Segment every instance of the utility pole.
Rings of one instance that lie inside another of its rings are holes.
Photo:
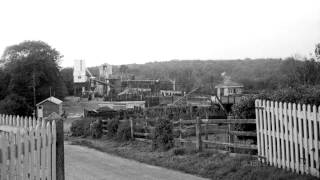
[[[35,72],[33,71],[32,85],[33,89],[33,98],[34,112],[34,116],[36,116],[36,90],[35,85],[36,87],[35,78]]]

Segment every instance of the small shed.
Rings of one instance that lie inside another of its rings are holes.
[[[42,118],[47,117],[54,112],[58,114],[58,115],[62,115],[62,101],[52,96],[40,102],[36,105],[37,107],[37,116],[38,118]]]
[[[217,95],[219,98],[223,96],[239,95],[242,94],[244,86],[243,85],[243,84],[232,81],[230,77],[226,77],[223,82],[219,84],[216,86],[215,87],[217,90]]]

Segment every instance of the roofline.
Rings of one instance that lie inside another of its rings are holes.
[[[37,106],[47,101],[50,101],[48,100],[52,97],[54,98],[56,97],[52,96],[51,97],[47,98],[36,104],[36,106]],[[62,101],[60,99],[56,98],[57,99],[61,101],[60,103],[58,103],[58,106],[60,104],[64,101]],[[51,101],[49,102],[51,102],[55,104],[57,104],[57,103],[55,103]]]
[[[230,86],[222,85],[218,85],[214,87],[216,88],[220,88],[233,87],[245,87],[242,85],[236,85]]]

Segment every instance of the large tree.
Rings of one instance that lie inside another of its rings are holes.
[[[26,41],[19,44],[10,46],[6,48],[3,54],[1,59],[1,63],[4,64],[4,70],[10,77],[10,81],[7,88],[7,92],[13,93],[21,97],[25,98],[26,102],[32,107],[36,103],[46,98],[50,95],[54,95],[59,98],[63,98],[66,93],[66,89],[61,77],[59,70],[59,62],[62,57],[59,52],[44,42],[40,41]]]
[[[74,92],[72,91],[74,91],[73,86],[73,68],[68,67],[66,68],[61,69],[60,73],[62,77],[63,80],[68,92],[68,95],[73,95]]]
[[[315,54],[317,59],[320,60],[320,44],[319,42],[316,46],[315,50]]]

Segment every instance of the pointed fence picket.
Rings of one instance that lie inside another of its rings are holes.
[[[56,178],[56,126],[55,121],[47,122],[44,120],[37,120],[33,118],[14,116],[0,115],[0,138],[0,180],[9,180],[13,179],[18,180],[55,180]]]
[[[302,104],[304,105],[292,103],[272,102],[264,100],[256,100],[255,104],[256,108],[257,139],[258,153],[261,161],[274,166],[303,174],[309,174],[320,178],[320,169],[319,165],[320,157],[320,107]]]

